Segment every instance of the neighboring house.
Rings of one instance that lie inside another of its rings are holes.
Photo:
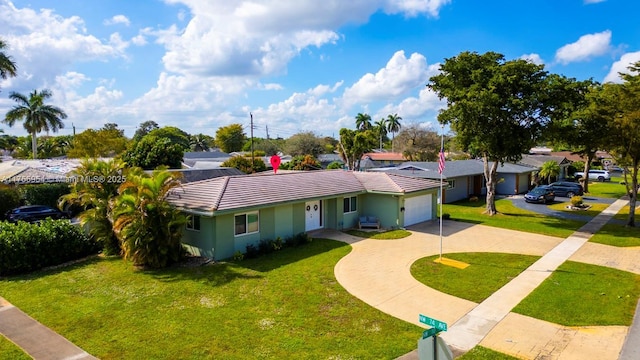
[[[200,163],[202,168],[213,168],[217,167],[213,164],[220,164],[232,157],[228,154],[217,150],[212,151],[196,152],[185,152],[183,156],[183,163],[187,168],[191,168],[196,167],[196,163]]]
[[[80,165],[80,160],[74,159],[56,159],[22,160],[6,159],[0,165],[0,182],[6,184],[17,184],[15,185],[28,184],[54,183],[71,181],[68,174]]]
[[[360,168],[364,170],[374,168],[389,167],[396,166],[402,164],[407,161],[407,160],[402,153],[380,152],[372,152],[363,154],[360,163]]]
[[[532,167],[538,169],[542,168],[542,167],[545,162],[552,161],[556,162],[560,168],[560,172],[556,180],[561,180],[567,178],[569,175],[568,167],[571,165],[571,161],[564,156],[542,155],[527,154],[523,154],[519,164]]]
[[[170,193],[167,200],[192,217],[183,234],[183,241],[193,254],[212,258],[217,260],[232,257],[236,251],[245,252],[248,244],[258,245],[261,240],[270,240],[289,237],[299,233],[323,228],[340,229],[356,227],[360,216],[377,216],[382,228],[398,228],[435,219],[437,194],[439,186],[437,181],[383,173],[354,172],[341,170],[321,170],[323,171],[266,173],[238,176],[229,176],[185,184]]]
[[[199,168],[195,168],[185,169],[171,169],[170,171],[182,174],[181,182],[184,183],[182,184],[198,181],[220,177],[227,176],[244,175],[244,173],[238,169],[234,168],[225,167],[209,168]]]
[[[482,160],[457,160],[446,162],[442,177],[447,182],[443,197],[443,203],[450,203],[476,196],[486,194],[486,186],[484,178],[484,168]],[[528,191],[532,175],[537,169],[527,166],[506,163],[498,166],[497,175],[499,181],[496,185],[496,194],[509,195],[524,193]],[[438,162],[407,162],[395,168],[375,169],[371,171],[380,171],[392,174],[439,180]]]
[[[339,154],[332,153],[330,154],[319,154],[318,156],[318,160],[320,163],[322,167],[326,169],[328,165],[334,162],[338,162],[344,166],[344,162],[340,156]]]

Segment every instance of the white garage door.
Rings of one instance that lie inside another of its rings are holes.
[[[426,221],[431,220],[432,210],[432,194],[427,194],[429,195],[424,195],[405,199],[404,225],[407,226],[412,225],[417,223]]]

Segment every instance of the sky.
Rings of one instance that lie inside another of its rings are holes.
[[[50,89],[54,95],[48,102],[61,108],[69,115],[58,134],[70,134],[114,122],[131,138],[139,124],[150,119],[162,126],[176,126],[191,134],[215,135],[217,128],[239,122],[250,135],[252,113],[255,137],[288,137],[308,130],[319,136],[337,136],[341,127],[355,129],[355,115],[368,112],[374,121],[398,113],[404,126],[415,124],[438,131],[437,113],[445,104],[425,86],[444,60],[465,51],[502,53],[507,60],[523,58],[545,66],[545,70],[581,80],[592,78],[600,82],[621,82],[618,73],[640,59],[640,26],[636,18],[640,6],[636,0],[540,0],[536,1],[420,0],[135,0],[26,0],[0,0],[0,36],[8,45],[4,53],[12,57],[18,68],[18,76],[0,81],[0,118],[16,104],[7,97],[12,91],[26,95],[34,89]],[[11,127],[0,124],[6,134],[27,135],[21,122]]]

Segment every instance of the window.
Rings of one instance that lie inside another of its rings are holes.
[[[191,230],[200,230],[200,216],[196,215],[191,215],[190,217],[189,215],[186,225],[186,229]]]
[[[357,198],[358,197],[354,196],[352,197],[348,197],[344,198],[343,203],[344,201],[344,213],[354,212],[357,211]]]
[[[258,211],[248,212],[250,213],[240,214],[235,216],[235,235],[240,235],[252,233],[259,231],[259,215]]]
[[[456,188],[455,187],[455,180],[447,180],[447,188],[446,188],[447,190],[452,189]]]

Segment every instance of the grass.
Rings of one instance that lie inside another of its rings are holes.
[[[589,191],[585,196],[591,196],[611,198],[619,198],[626,195],[626,186],[619,183],[624,179],[621,177],[612,177],[611,181],[605,182],[590,182],[588,187]]]
[[[568,261],[560,266],[552,275],[519,304],[512,311],[528,316],[567,326],[599,326],[616,325],[629,326],[632,321],[638,299],[640,295],[640,275],[609,268],[587,264]]]
[[[567,237],[574,232],[585,223],[580,221],[553,218],[537,213],[518,208],[512,204],[511,200],[507,199],[502,199],[496,200],[496,207],[499,213],[493,216],[489,216],[483,213],[486,206],[484,199],[474,202],[470,202],[466,200],[450,204],[444,204],[443,212],[450,214],[451,220],[456,220],[497,227],[559,237]]]
[[[289,248],[255,259],[188,268],[172,268],[159,271],[136,271],[129,263],[117,258],[99,258],[64,268],[0,280],[0,293],[9,301],[93,355],[103,359],[242,359],[395,358],[413,350],[422,331],[420,327],[392,317],[369,306],[351,295],[336,281],[333,271],[335,264],[352,250],[350,246],[333,240],[314,239],[312,243],[296,248]],[[0,358],[11,358],[3,347]]]
[[[399,239],[407,237],[412,234],[410,231],[398,229],[396,230],[382,231],[383,232],[377,231],[365,231],[352,229],[345,232],[351,235],[366,238],[382,240]]]
[[[0,358],[6,359],[19,360],[28,360],[33,359],[20,349],[20,348],[4,337],[0,335]]]
[[[557,211],[561,211],[570,213],[574,213],[580,215],[594,217],[600,213],[607,208],[610,204],[596,203],[590,203],[589,201],[585,201],[584,203],[592,206],[587,210],[572,210],[565,208],[571,204],[570,200],[569,202],[557,203],[548,206],[549,208]]]
[[[629,247],[640,246],[640,227],[630,227],[619,224],[607,223],[593,236],[588,240],[591,242],[620,247]],[[626,222],[628,220],[629,206],[627,205],[620,210],[613,218],[617,220]]]
[[[476,346],[468,352],[461,356],[456,359],[458,360],[517,360],[518,358],[489,349],[481,346]]]
[[[422,258],[412,264],[411,273],[417,280],[430,287],[442,292],[478,303],[484,300],[511,280],[536,261],[540,257],[516,254],[492,253],[451,253],[443,256],[470,264],[465,270],[433,262],[439,255]]]

